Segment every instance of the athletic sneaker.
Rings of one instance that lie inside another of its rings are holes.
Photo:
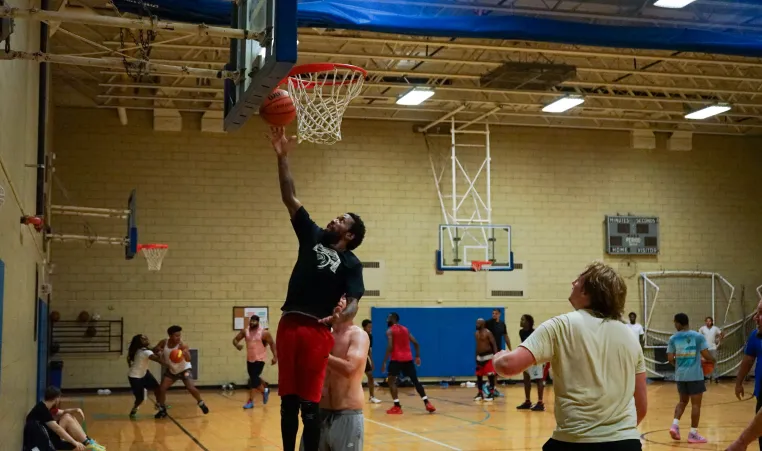
[[[680,440],[681,438],[680,433],[679,426],[673,424],[670,429],[669,432],[670,435],[673,440]]]
[[[164,418],[168,416],[166,409],[162,408],[159,408],[159,410],[154,417],[156,419],[160,419]]]
[[[531,411],[545,411],[545,406],[543,402],[537,402],[531,409]]]
[[[134,419],[133,420],[137,418],[137,414],[138,410],[135,408],[133,408],[130,413],[129,415],[130,419]]]
[[[263,404],[267,404],[269,400],[270,390],[269,388],[265,388],[263,392]]]
[[[209,413],[209,409],[206,405],[203,400],[198,403],[198,405],[199,407],[205,415]]]
[[[106,451],[105,447],[91,440],[90,439],[89,443],[85,444],[85,449],[89,451]]]
[[[425,405],[426,409],[429,413],[433,413],[436,412],[436,409],[431,402],[426,402]]]
[[[386,413],[392,415],[399,415],[403,414],[402,408],[398,406],[394,406],[388,410],[387,411]]]
[[[474,402],[479,402],[484,401],[484,395],[481,393],[480,393],[474,397]]]
[[[253,401],[251,399],[247,401],[247,402],[243,407],[243,409],[253,409],[254,405],[253,406]]]
[[[707,439],[702,436],[696,432],[691,432],[690,434],[689,432],[688,440],[687,438],[688,443],[707,443]]]
[[[375,397],[370,397],[368,401],[374,404],[378,404],[382,402],[381,400]]]
[[[526,401],[520,405],[516,407],[519,410],[529,410],[532,408],[532,404],[530,401]]]
[[[484,401],[487,402],[493,402],[494,400],[494,398],[492,394],[488,394],[488,395],[484,397]]]

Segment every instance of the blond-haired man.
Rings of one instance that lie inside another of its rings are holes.
[[[640,343],[620,320],[623,313],[627,289],[625,282],[611,267],[601,263],[592,263],[573,282],[569,300],[575,311],[555,317],[545,322],[514,351],[497,353],[492,362],[497,372],[504,376],[516,375],[533,365],[550,361],[554,371],[555,413],[557,426],[550,440],[544,445],[543,450],[627,451],[642,450],[637,426],[646,414],[647,406],[645,365]]]

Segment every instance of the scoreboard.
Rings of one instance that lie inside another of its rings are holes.
[[[605,220],[606,224],[606,250],[608,254],[617,255],[656,255],[659,251],[659,217],[631,216],[606,216]]]

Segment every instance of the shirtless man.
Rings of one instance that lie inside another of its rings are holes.
[[[493,355],[498,351],[495,338],[490,330],[486,326],[485,319],[479,318],[476,323],[476,331],[475,335],[476,341],[476,370],[478,394],[473,401],[485,401],[489,402],[493,401],[496,380],[495,371],[492,364]],[[485,398],[483,388],[484,382],[483,378],[486,374],[489,380],[489,393]]]
[[[354,315],[347,320],[333,323],[334,345],[328,359],[328,365],[320,403],[320,421],[321,425],[319,451],[344,450],[349,449],[359,451],[363,449],[364,428],[363,409],[365,396],[362,384],[370,343],[367,332],[352,323]],[[304,443],[302,439],[300,451],[304,451]]]

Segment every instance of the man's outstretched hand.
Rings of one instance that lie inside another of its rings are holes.
[[[293,148],[297,140],[296,136],[286,136],[284,127],[271,127],[268,136],[276,153],[280,157],[285,157]]]
[[[343,295],[339,302],[335,308],[334,308],[332,316],[327,317],[320,320],[320,323],[327,324],[332,324],[340,320],[341,314],[346,307],[347,304],[346,299]]]

